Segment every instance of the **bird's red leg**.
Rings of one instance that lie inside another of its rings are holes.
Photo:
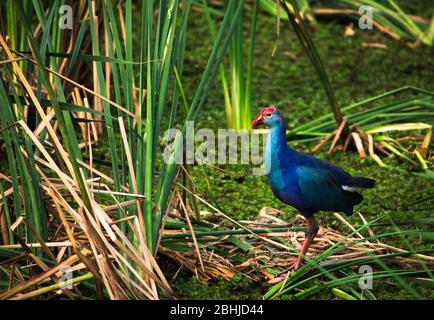
[[[316,236],[319,228],[314,218],[310,217],[311,218],[307,218],[307,222],[308,230],[306,233],[306,237],[303,243],[302,248],[300,254],[297,259],[286,264],[284,266],[288,267],[288,270],[283,271],[286,272],[289,270],[296,270],[302,265],[302,261],[303,257],[307,252],[309,248],[310,245]]]

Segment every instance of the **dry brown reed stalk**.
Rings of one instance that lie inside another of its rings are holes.
[[[88,152],[89,162],[79,160],[81,178],[86,182],[85,187],[86,196],[90,199],[91,207],[87,208],[83,202],[81,192],[68,154],[65,150],[58,133],[53,110],[43,109],[26,77],[22,72],[2,36],[0,34],[0,44],[7,55],[21,85],[32,102],[42,121],[33,132],[22,119],[16,124],[30,140],[38,151],[39,156],[35,156],[37,172],[41,175],[41,189],[51,216],[50,228],[56,230],[48,242],[44,241],[27,220],[20,218],[13,223],[13,229],[24,223],[37,239],[37,243],[27,244],[15,233],[16,245],[0,246],[5,249],[22,249],[33,262],[29,267],[35,270],[25,275],[13,269],[9,289],[0,293],[0,299],[16,299],[33,298],[59,288],[59,270],[65,266],[84,275],[76,277],[76,282],[72,290],[59,291],[72,299],[72,293],[78,294],[76,283],[94,278],[97,286],[103,285],[110,299],[159,299],[159,290],[169,297],[173,297],[173,292],[146,244],[143,221],[138,221],[136,217],[127,217],[117,221],[110,212],[134,205],[140,212],[140,203],[142,196],[128,192],[128,186],[122,186],[124,196],[134,198],[121,203],[114,201],[110,204],[100,202],[97,195],[104,193],[115,199],[112,189],[114,180],[95,168],[93,164],[92,145],[98,140],[98,133],[94,125],[95,115],[82,112],[71,113],[77,117],[91,120],[79,126],[84,140],[83,148]],[[75,87],[72,93],[73,102],[89,107],[86,97],[80,93],[85,92],[98,96],[95,92],[69,79]],[[117,225],[121,224],[139,241],[131,241]],[[33,250],[42,250],[49,262],[42,261]],[[14,193],[9,187],[0,197],[9,197]],[[21,260],[23,256],[19,256],[6,262],[10,265]],[[49,132],[42,144],[40,138],[43,131]],[[84,171],[90,173],[90,179],[84,179]],[[66,80],[60,73],[54,72],[52,74]],[[6,175],[1,174],[2,180],[10,180]],[[107,98],[101,97],[105,101],[117,105]],[[28,158],[26,150],[22,148],[23,155]],[[47,145],[53,147],[55,151],[47,149]],[[121,129],[124,122],[120,121]],[[106,183],[100,183],[101,178]]]

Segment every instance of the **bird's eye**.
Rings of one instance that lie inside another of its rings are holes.
[[[271,117],[272,115],[272,113],[268,113],[267,112],[266,117]]]

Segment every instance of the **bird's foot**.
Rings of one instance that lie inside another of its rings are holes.
[[[286,269],[278,273],[276,277],[268,281],[269,284],[275,284],[280,282],[284,280],[288,276],[290,272],[296,271],[302,264],[302,260],[300,256],[299,258],[296,259],[286,263],[275,264],[274,266],[285,267]]]
[[[302,264],[302,260],[299,256],[297,259],[292,260],[288,262],[282,263],[277,263],[272,266],[277,267],[285,267],[286,269],[280,273],[279,274],[279,275],[287,272],[288,271],[296,271]]]
[[[279,265],[282,267],[286,267],[286,270],[284,270],[278,274],[279,276],[287,273],[292,271],[296,271],[302,264],[302,260],[301,257],[298,258],[292,261]]]

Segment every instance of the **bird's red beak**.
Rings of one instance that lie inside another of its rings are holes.
[[[264,118],[260,115],[258,115],[252,122],[251,126],[253,127],[251,128],[254,128],[260,124],[264,124],[263,119]]]

